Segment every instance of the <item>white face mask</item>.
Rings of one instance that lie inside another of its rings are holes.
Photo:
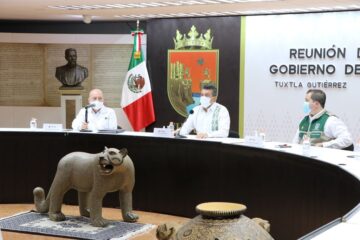
[[[97,111],[103,107],[103,105],[104,107],[103,102],[96,100],[97,101],[93,101],[89,104],[93,104],[96,105],[92,108]]]
[[[203,108],[208,108],[211,104],[211,99],[210,97],[202,96],[200,98],[200,103]]]

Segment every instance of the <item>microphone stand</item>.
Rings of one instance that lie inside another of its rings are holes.
[[[88,107],[85,107],[85,123],[88,123]],[[81,129],[80,132],[93,132],[91,130],[87,129]]]
[[[96,105],[94,104],[90,104],[86,106],[85,107],[85,123],[88,123],[88,108],[94,107]]]
[[[90,104],[90,105],[85,106],[85,123],[88,123],[88,108],[94,107],[95,106],[94,104]],[[91,130],[87,129],[81,129],[80,132],[92,132]]]
[[[86,106],[85,111],[85,123],[88,123],[88,109]]]

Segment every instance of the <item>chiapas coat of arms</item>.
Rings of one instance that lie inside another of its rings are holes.
[[[178,29],[176,32],[176,36],[174,39],[175,48],[168,51],[168,65],[167,88],[168,96],[171,104],[176,111],[183,116],[187,116],[190,110],[194,107],[199,104],[200,92],[203,85],[211,83],[218,86],[218,76],[219,50],[212,49],[213,36],[211,34],[211,29],[208,29],[206,34],[198,33],[196,27],[192,26],[190,30],[187,34],[182,34]]]

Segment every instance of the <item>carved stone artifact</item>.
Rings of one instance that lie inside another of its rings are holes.
[[[135,172],[132,160],[128,157],[126,148],[119,150],[115,148],[105,148],[104,152],[93,154],[82,152],[74,152],[66,155],[59,161],[56,174],[46,198],[44,190],[40,187],[36,187],[33,192],[34,196],[34,201],[37,212],[42,213],[48,213],[50,219],[54,221],[64,221],[65,217],[61,210],[64,195],[68,190],[73,189],[78,191],[79,210],[81,216],[90,217],[92,226],[102,227],[106,225],[106,220],[102,218],[102,203],[105,193],[119,191],[119,197],[122,214],[124,221],[131,222],[137,221],[138,217],[132,210],[132,192],[135,182]]]
[[[196,211],[200,214],[182,226],[177,225],[172,223],[168,223],[158,226],[156,234],[158,240],[273,240],[269,233],[270,229],[270,225],[269,222],[260,218],[251,219],[241,214],[246,210],[246,206],[234,203],[213,202],[209,203],[200,204],[196,207]]]

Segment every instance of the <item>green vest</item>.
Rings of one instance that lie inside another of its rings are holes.
[[[317,118],[310,121],[310,117],[306,116],[300,123],[299,128],[299,135],[300,143],[304,142],[303,141],[303,138],[305,134],[309,136],[311,145],[318,143],[326,142],[332,140],[332,139],[324,135],[324,127],[327,120],[331,115],[327,111],[323,111],[325,112]]]

